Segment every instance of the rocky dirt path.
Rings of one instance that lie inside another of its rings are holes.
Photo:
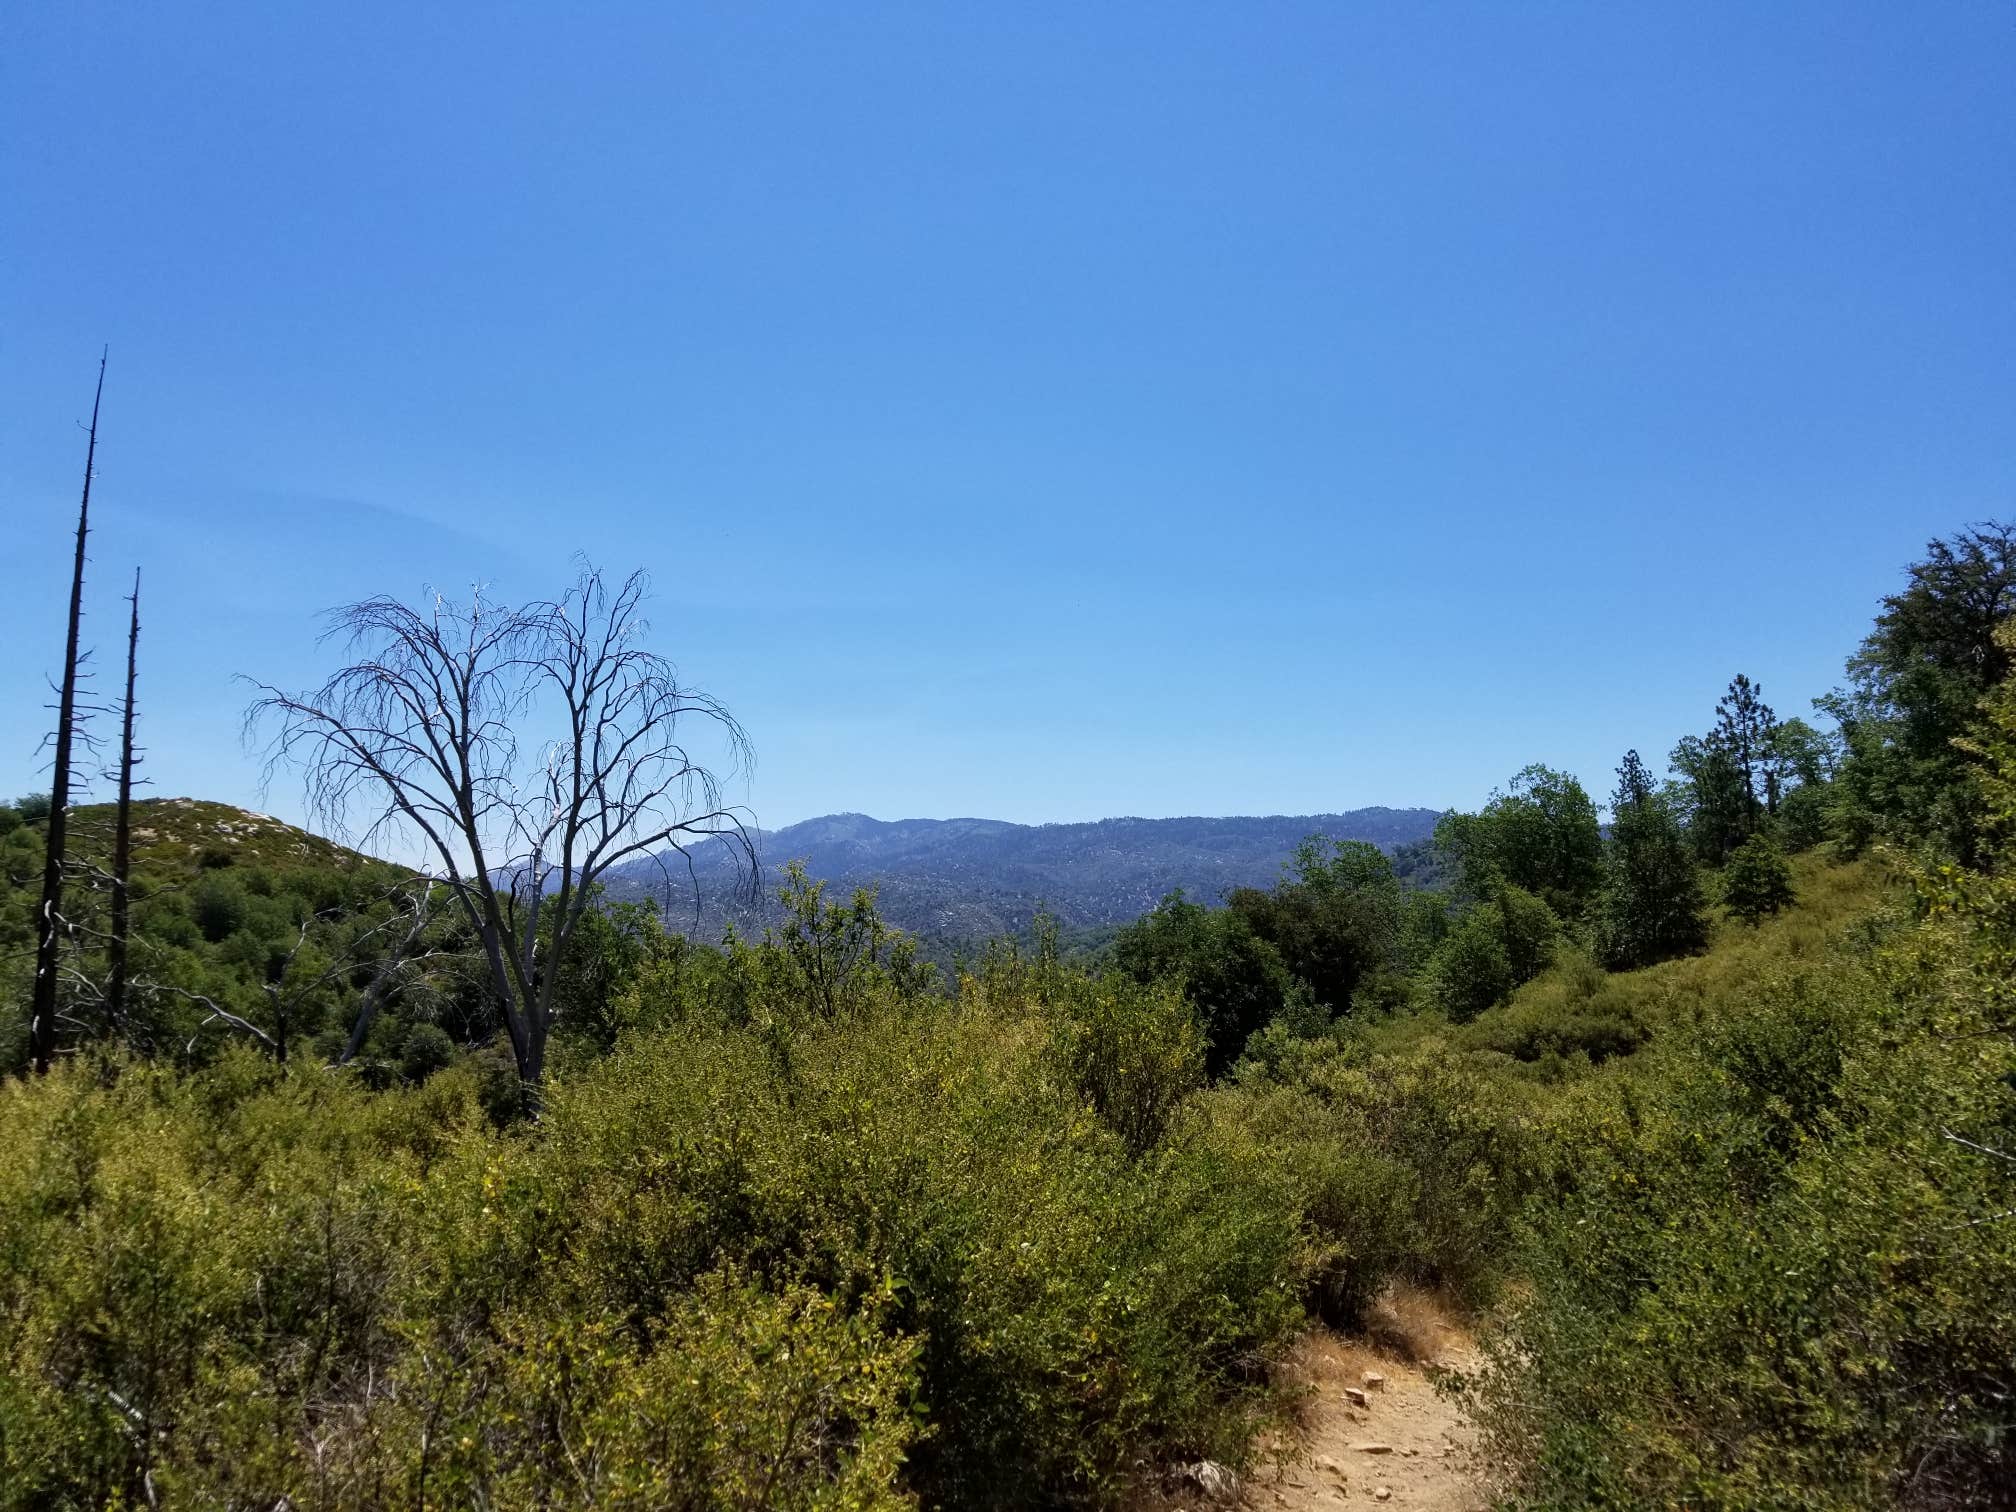
[[[1311,1388],[1300,1434],[1282,1465],[1262,1467],[1244,1487],[1241,1505],[1255,1512],[1296,1512],[1379,1505],[1415,1512],[1485,1512],[1493,1502],[1490,1477],[1477,1449],[1477,1435],[1456,1404],[1435,1391],[1431,1378],[1438,1368],[1473,1369],[1478,1361],[1468,1336],[1425,1296],[1403,1295],[1383,1303],[1369,1339],[1345,1339],[1326,1332],[1312,1333],[1299,1347],[1292,1365]]]

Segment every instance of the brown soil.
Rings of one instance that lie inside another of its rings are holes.
[[[1311,1512],[1315,1509],[1380,1505],[1416,1512],[1483,1512],[1493,1503],[1490,1477],[1477,1449],[1475,1431],[1454,1401],[1436,1391],[1432,1380],[1441,1370],[1474,1370],[1478,1360],[1469,1337],[1428,1295],[1397,1290],[1376,1309],[1367,1337],[1346,1339],[1326,1332],[1311,1333],[1300,1345],[1289,1365],[1310,1388],[1298,1439],[1278,1447],[1282,1462],[1261,1467],[1245,1487],[1241,1505],[1257,1512]],[[1348,1392],[1363,1393],[1362,1407]],[[1368,1372],[1384,1380],[1367,1383]]]

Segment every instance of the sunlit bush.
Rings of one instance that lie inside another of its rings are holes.
[[[711,1505],[876,1506],[917,1494],[942,1505],[1106,1503],[1177,1454],[1239,1460],[1276,1404],[1265,1367],[1298,1323],[1306,1252],[1292,1179],[1245,1128],[1191,1111],[1200,1047],[1187,1006],[1168,989],[1090,982],[1027,994],[975,981],[957,1001],[914,996],[899,975],[863,956],[835,986],[844,1010],[775,1018],[714,1010],[665,1015],[553,1086],[539,1124],[499,1127],[478,1057],[439,1067],[440,1036],[407,1033],[421,1085],[378,1092],[317,1065],[284,1069],[242,1047],[189,1074],[109,1059],[0,1089],[0,1482],[14,1506],[326,1504],[659,1505],[673,1486],[707,1487]],[[715,982],[732,1000],[761,1002],[774,985]],[[729,954],[719,972],[768,964]]]
[[[1761,974],[1706,1008],[1692,1035],[1677,1037],[1629,1079],[1588,1085],[1554,1120],[1552,1201],[1535,1205],[1521,1267],[1528,1280],[1483,1395],[1488,1423],[1538,1506],[2000,1506],[2012,1482],[2006,1407],[2016,1394],[2016,1227],[2002,1218],[2016,1191],[2006,1160],[1982,1151],[2016,1149],[2016,1061],[2005,1038],[1924,1033],[1926,1012],[1953,992],[1942,950],[1917,955],[1931,977],[1846,951]]]
[[[1238,1085],[1210,1095],[1215,1114],[1246,1127],[1290,1175],[1314,1243],[1313,1298],[1324,1315],[1339,1323],[1355,1323],[1388,1280],[1400,1278],[1437,1284],[1477,1301],[1490,1294],[1529,1177],[1526,1134],[1500,1090],[1434,1040],[1404,1056],[1370,1054],[1349,1038],[1331,1038],[1262,1046],[1242,1067]]]
[[[1630,991],[1584,956],[1575,955],[1529,984],[1509,1004],[1486,1012],[1460,1030],[1455,1039],[1463,1046],[1496,1052],[1522,1062],[1544,1064],[1578,1059],[1585,1066],[1635,1052],[1650,1036]]]

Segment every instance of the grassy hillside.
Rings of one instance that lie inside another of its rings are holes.
[[[135,871],[162,878],[193,875],[201,869],[235,865],[278,871],[326,868],[340,870],[387,865],[316,834],[268,816],[229,805],[186,797],[137,799],[132,806],[132,837]],[[72,835],[79,855],[100,862],[110,859],[116,813],[114,804],[78,806],[71,814]]]
[[[1706,951],[1631,971],[1607,972],[1574,948],[1562,951],[1555,965],[1514,991],[1510,1001],[1457,1026],[1434,1014],[1409,1015],[1367,1031],[1373,1043],[1384,1050],[1406,1050],[1432,1037],[1501,1065],[1527,1079],[1557,1082],[1697,1030],[1716,1005],[1728,1004],[1788,968],[1845,950],[1862,951],[1901,902],[1898,879],[1875,861],[1840,862],[1820,852],[1793,858],[1796,901],[1790,908],[1753,926],[1724,917],[1713,922]]]
[[[423,1498],[504,1506],[659,1505],[680,1485],[716,1488],[714,1505],[1120,1506],[1198,1457],[1238,1464],[1291,1404],[1272,1367],[1309,1318],[1351,1328],[1391,1282],[1430,1285],[1475,1307],[1495,1369],[1467,1386],[1501,1460],[1540,1506],[1974,1505],[2005,1468],[1997,1405],[2016,1393],[2016,1257],[2001,1152],[2016,1148],[2016,1070],[1996,1003],[2007,968],[1995,874],[1920,873],[1865,861],[1793,856],[1790,906],[1740,923],[1710,892],[1701,949],[1633,971],[1602,968],[1602,907],[1500,890],[1415,892],[1373,846],[1310,848],[1275,886],[1213,910],[1159,908],[1090,961],[1056,933],[996,943],[950,983],[860,900],[794,881],[772,932],[712,950],[618,909],[564,977],[562,1046],[539,1121],[527,1124],[467,941],[448,920],[352,1062],[338,1067],[396,869],[229,807],[158,799],[144,807],[138,947],[151,1017],[116,1045],[84,1043],[54,1075],[0,1089],[0,1479],[0,1508],[132,1501],[359,1506]],[[1533,951],[1524,979],[1469,993],[1459,972]]]
[[[811,1505],[829,1489],[851,1506],[1111,1505],[1200,1455],[1236,1463],[1287,1405],[1267,1369],[1310,1313],[1348,1326],[1390,1279],[1421,1280],[1487,1305],[1518,1267],[1524,1215],[1557,1190],[1589,1099],[1623,1061],[1568,1049],[1549,1068],[1498,1046],[1510,1026],[1586,1018],[1576,964],[1561,964],[1467,1026],[1431,1010],[1262,1037],[1233,1074],[1208,1085],[1198,1014],[1172,986],[1090,974],[1045,952],[997,949],[948,997],[894,952],[858,950],[859,912],[805,889],[781,937],[720,953],[655,936],[603,993],[614,1053],[572,1053],[537,1127],[498,1128],[476,1056],[423,1066],[381,1084],[231,1048],[192,1075],[127,1063],[109,1078],[79,1065],[0,1093],[0,1228],[17,1236],[5,1267],[7,1468],[29,1503],[85,1505],[117,1496],[145,1467],[103,1399],[76,1394],[72,1359],[156,1416],[151,1483],[179,1504],[313,1499],[332,1507],[429,1496],[502,1505],[656,1505],[678,1484],[718,1487],[713,1505]],[[1649,1087],[1664,1044],[1785,963],[1854,947],[1855,922],[1881,902],[1874,870],[1807,862],[1795,909],[1755,930],[1721,928],[1703,956],[1608,979],[1611,1007],[1646,1028],[1634,1059]],[[188,822],[164,849],[208,888],[241,868],[201,865],[209,842],[250,842],[268,862],[299,857],[293,836],[240,815],[168,809]]]
[[[2008,1505],[2007,1406],[2016,1390],[2016,1253],[2007,1152],[2016,1130],[2016,1060],[2001,999],[2007,974],[2006,906],[1893,874],[1813,862],[1799,868],[1800,906],[1757,929],[1722,927],[1705,955],[1600,981],[1571,963],[1450,1037],[1474,1063],[1496,1063],[1535,1131],[1532,1185],[1507,1267],[1520,1283],[1492,1343],[1496,1368],[1477,1397],[1497,1445],[1537,1506],[1959,1507]]]

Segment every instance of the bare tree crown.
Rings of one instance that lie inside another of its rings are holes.
[[[292,693],[264,684],[247,717],[248,737],[266,743],[268,780],[283,768],[302,771],[309,805],[323,826],[366,843],[396,835],[418,841],[482,938],[524,1080],[538,1080],[558,969],[599,878],[625,860],[717,840],[737,847],[753,875],[754,855],[743,813],[724,799],[722,782],[752,762],[746,733],[719,701],[680,682],[672,663],[644,646],[646,577],[637,572],[615,584],[586,566],[574,586],[559,598],[510,608],[475,593],[466,605],[437,596],[419,609],[382,596],[332,611],[324,639],[341,643],[350,661],[313,692]],[[696,725],[721,748],[720,771],[706,763],[688,742]]]

